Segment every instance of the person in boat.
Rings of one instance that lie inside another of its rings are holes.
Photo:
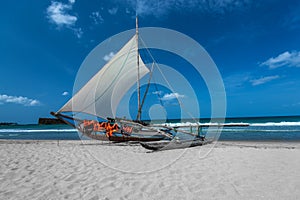
[[[95,123],[94,124],[94,132],[101,132],[105,131],[106,123],[107,122],[97,122]]]
[[[106,136],[109,137],[113,136],[113,133],[119,130],[119,126],[118,126],[116,122],[115,124],[115,120],[111,118],[107,118],[108,122],[106,122],[106,128],[105,126],[106,132]]]

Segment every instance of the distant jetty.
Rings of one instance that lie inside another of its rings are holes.
[[[19,125],[17,123],[11,122],[0,122],[0,126],[10,126]]]
[[[51,125],[62,124],[66,124],[65,122],[59,119],[51,118],[39,118],[38,124],[41,125]]]

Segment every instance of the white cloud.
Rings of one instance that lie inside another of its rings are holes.
[[[155,91],[153,92],[152,93],[152,94],[157,95],[162,95],[163,93],[163,91]]]
[[[183,98],[184,96],[185,95],[181,95],[178,93],[172,93],[168,94],[165,94],[161,99],[161,100],[166,101],[173,100],[174,99]]]
[[[281,77],[279,75],[275,75],[273,76],[268,76],[257,79],[250,80],[250,82],[251,82],[253,86],[260,85],[271,81],[277,79]]]
[[[47,15],[51,22],[54,23],[59,26],[63,26],[64,25],[69,26],[74,25],[77,20],[77,17],[69,14],[68,15],[67,11],[72,9],[72,4],[76,2],[73,0],[74,1],[69,1],[69,4],[64,4],[60,2],[54,1],[52,1],[50,6],[47,9]]]
[[[66,96],[70,94],[66,91],[62,93],[62,96]]]
[[[166,0],[162,1],[152,0],[137,0],[139,1],[133,0],[119,0],[122,4],[123,2],[130,5],[131,9],[136,10],[138,15],[151,15],[158,16],[166,14],[171,10],[175,9],[180,10],[186,9],[187,10],[196,10],[204,12],[208,12],[223,13],[226,11],[231,11],[241,9],[246,7],[250,4],[251,0]]]
[[[68,11],[71,11],[74,3],[75,3],[75,0],[69,0],[68,4],[66,4],[56,1],[52,1],[51,4],[47,9],[47,17],[50,21],[50,22],[55,24],[58,28],[65,27],[66,27],[72,30],[75,35],[79,38],[81,38],[83,33],[82,29],[74,27],[78,19],[76,16],[68,14]]]
[[[108,10],[109,14],[114,15],[117,13],[118,9],[117,7],[109,9]]]
[[[243,88],[245,83],[248,83],[251,78],[251,73],[247,72],[243,72],[245,73],[241,73],[231,74],[231,75],[226,77],[223,79],[226,90],[232,90],[236,89]]]
[[[26,97],[18,96],[11,96],[3,94],[0,94],[0,104],[9,103],[21,104],[25,106],[37,106],[41,104],[38,100],[32,99]]]
[[[72,28],[72,29],[74,33],[77,37],[77,38],[81,38],[83,34],[83,32],[81,28]]]
[[[28,99],[29,103],[29,106],[35,106],[40,105],[40,102],[37,100]],[[25,105],[26,105],[26,104],[25,103]]]
[[[94,12],[92,12],[89,17],[93,20],[94,24],[100,24],[104,22],[104,20],[98,11]]]
[[[292,67],[300,67],[300,51],[293,51],[291,52],[287,51],[281,54],[276,57],[269,58],[269,59],[259,65],[263,66],[267,66],[271,69],[275,69],[276,68],[285,66]]]
[[[104,56],[103,58],[106,62],[112,59],[115,54],[114,52],[110,52],[110,53]]]

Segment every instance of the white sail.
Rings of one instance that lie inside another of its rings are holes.
[[[137,57],[138,49],[137,39],[136,41],[137,34],[134,37],[130,39],[120,51],[89,81],[57,112],[81,112],[90,114],[105,118],[110,117],[114,118],[116,113],[117,106],[125,94],[137,81],[138,74],[137,65],[137,60],[139,57],[139,73],[141,78],[147,74],[149,70],[145,65],[139,55]]]

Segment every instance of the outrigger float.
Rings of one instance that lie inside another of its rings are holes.
[[[193,139],[183,139],[183,140],[179,138],[174,135],[173,139],[169,141],[163,140],[164,141],[144,142],[140,142],[140,145],[145,148],[149,150],[157,151],[168,150],[186,148],[200,146],[212,143],[215,140],[212,138],[208,139],[202,131],[202,128],[209,127],[213,128],[230,127],[240,127],[249,126],[249,124],[247,123],[215,123],[197,124],[193,123],[195,124],[191,124],[172,126],[173,127],[168,126],[156,125],[175,131],[175,133],[179,132],[184,134],[187,135],[192,136]],[[183,130],[178,130],[183,128],[185,129],[189,129],[189,131]],[[194,133],[196,132],[197,134]]]
[[[198,138],[200,139],[188,140],[177,140],[175,139],[171,141],[150,142],[144,143],[146,142],[140,142],[141,146],[149,150],[158,151],[175,149],[186,148],[198,146],[200,146],[211,143],[214,141],[212,140],[207,140],[204,138]]]

